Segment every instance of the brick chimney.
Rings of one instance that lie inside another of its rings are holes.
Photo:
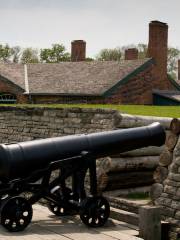
[[[180,60],[178,60],[178,79],[180,82]]]
[[[86,42],[82,40],[75,40],[71,42],[71,61],[75,62],[78,61],[85,61],[86,57]]]
[[[156,82],[153,87],[155,87],[159,89],[166,89],[168,85],[167,76],[167,60],[168,40],[168,25],[165,23],[157,21],[151,21],[149,25],[149,35],[148,52],[147,57],[153,58],[155,60],[156,64],[156,65],[154,73],[156,77]]]
[[[126,49],[125,52],[125,60],[134,60],[138,59],[138,49],[134,48],[128,48],[130,49]]]

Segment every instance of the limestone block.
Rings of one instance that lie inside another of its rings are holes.
[[[175,181],[180,182],[180,175],[178,174],[177,174],[170,172],[168,176],[169,178],[170,179]]]
[[[180,210],[180,202],[178,201],[172,200],[171,205],[170,205],[172,209]]]
[[[178,141],[174,150],[174,156],[177,157],[178,157],[178,158],[179,162],[178,160],[180,166],[180,135]]]
[[[164,192],[170,194],[175,195],[177,190],[177,188],[175,187],[170,186],[166,185],[164,188]]]
[[[178,173],[178,169],[179,167],[177,163],[175,162],[174,162],[169,166],[168,170],[173,173]]]
[[[160,212],[160,208],[153,206],[144,206],[140,208],[139,213],[140,216],[139,221],[139,236],[143,238],[145,240],[161,240],[161,223]]]

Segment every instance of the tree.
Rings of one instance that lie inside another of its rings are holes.
[[[168,49],[168,63],[167,70],[170,75],[174,78],[176,77],[176,73],[178,68],[177,63],[180,56],[180,50],[178,48],[170,47]]]
[[[112,49],[102,49],[97,56],[97,60],[106,61],[120,61],[120,60],[122,56],[122,52],[120,48],[116,48]]]
[[[137,46],[138,52],[138,58],[140,59],[147,58],[147,54],[148,48],[147,44],[141,43],[140,42]]]
[[[67,52],[66,51],[65,47],[61,44],[52,44],[52,48],[45,48],[40,50],[40,58],[41,62],[50,63],[56,63],[64,61],[69,61],[70,59],[70,54]]]
[[[139,53],[138,52],[138,57],[141,59],[146,57],[147,53],[147,45],[142,43],[137,44],[139,45],[130,44],[132,45],[127,45],[120,47],[119,47],[112,49],[102,49],[98,55],[97,54],[97,58],[98,60],[107,61],[112,61],[110,60],[118,61],[124,58],[124,54],[126,49],[131,48],[137,48]]]
[[[86,57],[85,61],[88,62],[94,61],[94,58],[88,57]]]
[[[131,48],[136,48],[138,51],[138,57],[139,59],[143,59],[147,57],[147,52],[148,48],[146,44],[142,43],[140,43],[136,45],[134,44],[126,45],[121,47],[122,55],[123,60],[125,57],[125,50]]]
[[[12,54],[12,50],[9,46],[8,44],[4,45],[0,44],[0,61],[5,62],[9,62],[10,60],[10,58]]]
[[[170,47],[169,45],[168,49],[167,60],[167,70],[168,74],[169,74],[174,78],[176,78],[177,67],[177,63],[180,56],[180,50],[178,48]],[[147,53],[148,47],[146,44],[140,43],[137,46],[137,48],[139,52],[139,58],[143,58],[147,57]]]
[[[98,61],[99,60],[106,61],[116,60],[114,61],[119,61],[119,60],[124,58],[124,53],[126,49],[131,48],[137,48],[138,50],[138,58],[141,59],[146,58],[147,56],[148,47],[147,44],[141,43],[140,43],[136,45],[133,44],[120,47],[112,49],[102,49],[97,56]],[[174,78],[176,78],[177,66],[178,59],[180,58],[180,50],[177,48],[172,47],[168,47],[168,51],[167,68],[167,72]]]
[[[177,67],[177,63],[180,56],[180,50],[178,48],[170,47],[169,45],[168,49],[167,60],[167,72],[174,78],[176,77]],[[148,47],[146,44],[141,43],[137,45],[137,48],[139,52],[139,58],[143,58],[147,57],[147,53]]]
[[[177,67],[177,63],[180,56],[180,50],[178,48],[170,47],[169,45],[168,49],[167,60],[167,70],[168,74],[169,74],[174,78],[176,78]],[[139,52],[139,58],[143,58],[147,57],[147,53],[148,47],[146,44],[140,43],[137,46],[137,48]]]
[[[12,54],[11,59],[12,57],[11,61],[14,63],[18,63],[20,59],[21,53],[21,47],[19,46],[15,46],[11,48],[12,52]]]
[[[37,63],[39,62],[38,51],[39,50],[31,48],[27,48],[23,50],[20,61],[25,64],[28,63]]]

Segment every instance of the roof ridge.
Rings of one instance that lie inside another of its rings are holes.
[[[166,74],[168,75],[168,78],[171,83],[176,89],[180,91],[180,86],[178,82],[174,79],[173,78],[170,74]]]
[[[134,61],[140,62],[144,62],[145,60],[145,62],[150,60],[153,58],[144,58],[140,59],[128,60],[123,59],[115,61],[116,60],[111,60],[105,61],[101,60],[85,61],[79,61],[75,62],[71,61],[64,61],[56,63],[41,63],[43,62],[37,63],[27,63],[27,65],[32,65],[30,66],[37,65],[51,65],[66,64],[81,64],[83,63],[88,64],[103,63],[118,63],[127,62],[125,63],[130,62],[136,62]]]

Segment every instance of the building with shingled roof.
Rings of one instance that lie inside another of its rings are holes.
[[[86,43],[82,40],[76,40],[72,42],[71,49],[71,62],[52,63],[22,64],[5,63],[7,64],[0,64],[0,90],[1,102],[34,103],[99,103],[122,104],[141,104],[176,105],[180,105],[180,87],[179,83],[167,75],[168,24],[157,21],[152,21],[149,25],[149,33],[148,56],[144,59],[138,59],[138,50],[133,48],[125,50],[125,60],[117,61],[93,61],[89,62],[85,61],[86,57]]]

